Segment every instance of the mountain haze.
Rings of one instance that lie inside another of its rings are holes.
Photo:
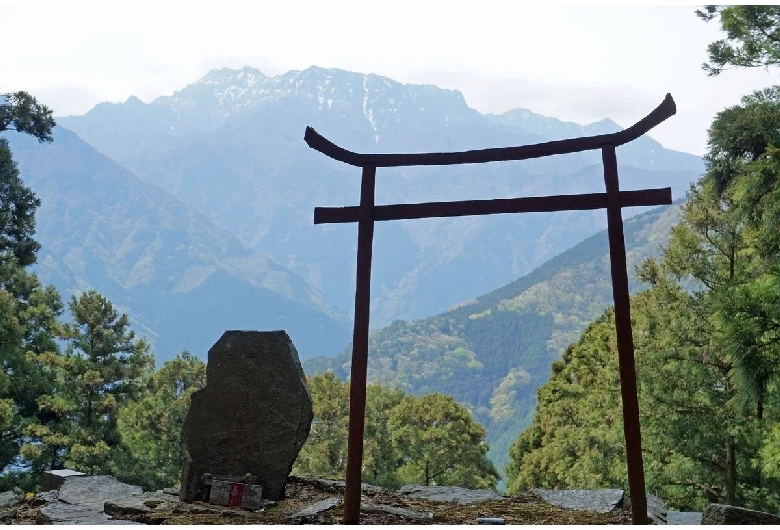
[[[307,124],[347,149],[369,152],[456,150],[535,143],[572,135],[612,132],[619,126],[610,120],[583,127],[550,119],[519,109],[500,116],[486,116],[468,107],[460,92],[427,85],[405,85],[381,76],[314,67],[270,77],[253,68],[213,70],[197,82],[147,104],[133,97],[121,104],[102,103],[83,116],[60,118],[59,122],[137,176],[160,187],[194,206],[249,248],[266,253],[310,284],[325,304],[349,315],[353,304],[356,226],[313,226],[313,207],[357,204],[359,193],[359,171],[331,160],[308,148],[301,138]],[[420,220],[377,224],[372,289],[372,322],[377,328],[399,318],[419,318],[440,312],[460,300],[472,298],[521,276],[605,226],[604,211]],[[514,163],[436,168],[380,168],[377,180],[377,203],[490,198],[604,191],[599,153],[582,153]],[[667,150],[648,137],[617,149],[623,189],[670,186],[679,198],[702,169],[700,158]]]
[[[202,212],[153,184],[142,181],[82,141],[76,134],[57,126],[52,144],[39,144],[35,140],[17,135],[8,138],[25,181],[43,201],[37,213],[37,238],[42,244],[36,269],[43,282],[53,283],[64,296],[94,287],[132,317],[135,327],[150,338],[160,359],[168,359],[186,347],[202,357],[225,329],[288,329],[303,357],[328,353],[342,346],[349,338],[347,320],[328,309],[308,283],[267,255],[248,249],[226,231],[214,225]]]

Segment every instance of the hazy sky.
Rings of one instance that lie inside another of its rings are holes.
[[[194,82],[211,68],[253,66],[271,75],[315,65],[386,75],[402,82],[424,82],[461,90],[470,106],[482,112],[499,112],[518,107],[584,124],[609,116],[625,127],[648,112],[670,91],[678,104],[678,114],[651,133],[667,147],[700,154],[706,150],[706,130],[714,114],[753,90],[780,82],[779,70],[735,70],[709,79],[699,66],[706,60],[706,45],[721,35],[716,22],[705,24],[694,15],[695,6],[672,5],[652,7],[622,5],[595,7],[580,5],[536,5],[519,1],[327,0],[229,1],[72,1],[0,0],[0,35],[4,38],[0,58],[0,91],[29,90],[61,115],[83,113],[100,101],[123,101],[134,94],[146,102]]]

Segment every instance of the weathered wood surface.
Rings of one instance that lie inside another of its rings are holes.
[[[352,152],[337,145],[318,133],[311,127],[306,128],[304,139],[309,146],[331,158],[358,167],[385,167],[435,165],[448,165],[482,163],[502,161],[515,161],[603,148],[607,146],[615,147],[635,140],[676,113],[676,105],[671,94],[667,94],[662,103],[643,119],[626,129],[615,133],[540,143],[532,145],[441,153],[385,154],[365,154]]]
[[[590,194],[566,195],[504,199],[383,205],[373,206],[373,221],[381,221],[411,219],[516,213],[545,212],[602,209],[608,207],[608,198],[606,193],[594,193]],[[661,188],[632,191],[620,191],[620,207],[654,206],[672,204],[671,188]],[[314,211],[314,224],[347,223],[358,221],[359,206],[345,207],[316,207]]]

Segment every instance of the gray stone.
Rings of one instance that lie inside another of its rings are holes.
[[[289,476],[289,482],[310,486],[323,491],[334,492],[342,492],[345,488],[345,481],[341,480],[323,479],[314,477],[300,476]],[[385,488],[365,483],[361,483],[361,491],[370,494],[385,493],[390,491]]]
[[[70,475],[63,478],[64,482],[59,490],[58,496],[59,500],[45,506],[40,510],[37,523],[47,524],[141,524],[130,521],[111,519],[104,511],[105,502],[143,493],[142,488],[123,483],[110,476],[98,476]]]
[[[487,501],[504,499],[505,497],[491,490],[481,489],[474,490],[460,487],[438,486],[407,485],[399,489],[398,493],[407,495],[411,498],[421,498],[438,502],[455,502],[465,505]]]
[[[299,511],[292,515],[292,518],[308,517],[322,513],[335,507],[342,503],[340,498],[332,497],[314,503]]]
[[[532,489],[531,492],[537,495],[549,504],[561,507],[565,509],[583,511],[592,511],[602,513],[608,513],[622,506],[624,498],[624,490],[616,489],[588,490],[562,490]]]
[[[667,511],[667,525],[698,525],[702,524],[702,512],[687,512]]]
[[[260,478],[264,498],[277,501],[284,495],[284,486],[300,449],[308,436],[313,414],[311,398],[295,347],[286,332],[227,331],[208,352],[207,386],[193,394],[183,431],[183,437],[187,452],[182,472],[180,498],[185,501],[205,499],[205,489],[199,480],[203,474],[239,476],[249,473]]]
[[[21,501],[21,496],[17,494],[12,491],[7,491],[0,494],[0,509],[8,508],[15,505]]]
[[[41,508],[36,522],[40,524],[65,524],[69,525],[92,524],[106,525],[115,524],[142,524],[136,522],[117,519],[112,519],[106,514],[102,512],[102,508],[98,504],[74,505],[59,501]]]
[[[667,524],[667,510],[664,501],[660,498],[654,495],[648,493],[646,496],[647,502],[647,508],[648,520],[650,524],[665,525]]]
[[[499,517],[478,517],[476,520],[477,525],[478,524],[502,525],[506,524],[504,519]]]
[[[701,525],[767,525],[771,524],[776,525],[780,524],[780,516],[772,514],[728,505],[718,504],[710,504],[703,513],[701,521]]]
[[[418,520],[429,520],[433,519],[433,513],[427,512],[421,512],[405,508],[381,504],[367,503],[361,503],[361,511],[367,513],[382,513],[396,515],[409,519]]]
[[[239,510],[226,507],[186,503],[177,503],[177,504],[172,511],[178,514],[209,514],[228,515],[245,518],[250,516],[253,512],[244,510]]]
[[[105,501],[104,506],[104,512],[109,515],[115,516],[130,515],[140,515],[150,513],[157,510],[164,510],[169,508],[174,504],[178,504],[178,499],[175,499],[168,495],[157,493],[143,493],[139,495],[133,495],[111,500]]]
[[[167,495],[172,495],[178,497],[180,492],[180,488],[165,488],[163,489],[158,492]]]
[[[72,505],[97,504],[101,510],[104,502],[142,493],[142,487],[125,484],[108,475],[100,475],[98,476],[71,476],[66,478],[64,483],[59,490],[59,500]]]
[[[63,485],[67,477],[76,476],[85,476],[85,473],[68,469],[62,469],[60,470],[51,470],[44,472],[42,483],[42,489],[46,491],[56,490]]]
[[[49,491],[44,491],[36,494],[34,498],[37,503],[46,503],[55,502],[58,500],[59,492],[56,490]]]

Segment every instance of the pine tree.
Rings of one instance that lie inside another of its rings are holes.
[[[118,428],[122,441],[123,452],[118,458],[116,475],[120,480],[143,486],[145,490],[155,490],[173,485],[179,481],[183,451],[181,433],[188,410],[192,393],[206,385],[206,363],[185,351],[173,359],[168,361],[149,378],[140,398],[127,403],[118,412]]]
[[[40,202],[32,191],[24,185],[6,139],[0,139],[0,470],[12,463],[21,470],[30,470],[30,463],[19,457],[20,447],[24,441],[25,426],[32,423],[46,422],[48,414],[37,407],[37,398],[52,393],[52,381],[29,359],[31,355],[57,354],[58,348],[55,339],[58,327],[57,318],[63,309],[60,297],[52,287],[42,287],[36,276],[24,268],[36,262],[36,254],[40,246],[34,239],[35,223],[34,214]],[[55,124],[50,110],[24,92],[0,95],[0,131],[15,131],[33,136],[42,142],[52,141],[51,130]],[[36,473],[9,472],[0,477],[0,491],[11,485],[33,485]]]
[[[94,290],[72,297],[69,307],[74,321],[63,325],[63,338],[69,343],[63,356],[51,353],[38,354],[35,358],[42,371],[54,379],[55,392],[40,397],[37,401],[41,410],[49,414],[48,421],[32,423],[24,431],[31,441],[22,447],[22,455],[28,459],[53,468],[63,466],[94,474],[111,472],[121,440],[117,424],[118,410],[125,404],[139,396],[142,384],[149,375],[153,363],[148,344],[142,339],[136,340],[126,315],[119,315],[108,300]]]
[[[745,68],[780,65],[780,6],[718,6],[710,5],[701,10],[696,10],[697,15],[706,22],[719,18],[721,28],[726,34],[726,38],[711,43],[708,48],[709,57],[712,64],[704,64],[702,68],[714,77],[730,67]]]

